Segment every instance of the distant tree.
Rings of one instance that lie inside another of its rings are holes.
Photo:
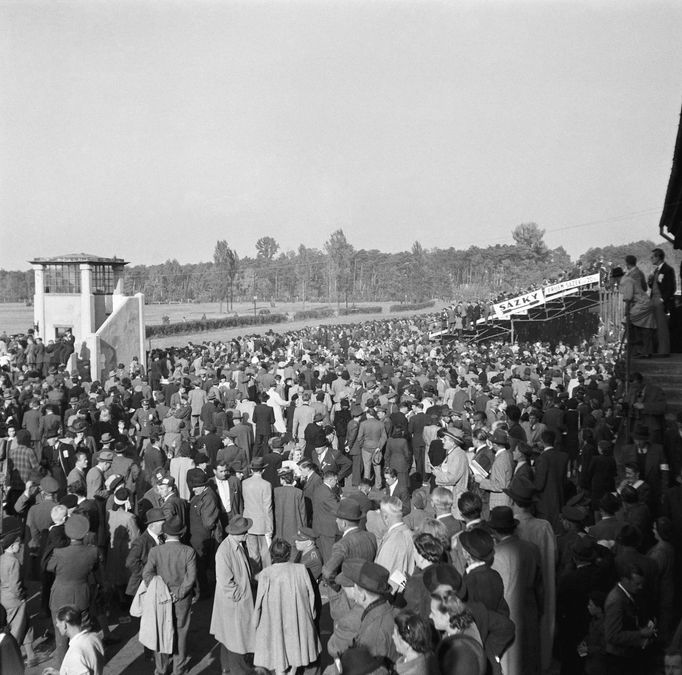
[[[338,303],[343,296],[346,304],[348,304],[348,296],[351,286],[352,277],[351,272],[351,263],[354,253],[354,248],[348,241],[342,229],[339,229],[332,233],[329,239],[324,246],[326,252],[329,257],[330,267],[330,282],[333,283]]]
[[[234,281],[239,269],[239,259],[236,251],[230,248],[225,240],[218,240],[214,250],[214,263],[220,272],[226,276],[221,281],[221,286],[224,289],[220,299],[226,295],[229,300],[229,309],[232,310],[233,306],[233,301]],[[229,289],[229,297],[225,291]],[[227,283],[222,283],[223,281],[227,281]]]
[[[265,236],[258,239],[256,243],[257,256],[258,258],[267,262],[272,262],[280,247],[274,238],[269,236]]]
[[[529,252],[538,257],[544,256],[548,250],[544,240],[545,230],[541,229],[537,224],[532,223],[523,223],[519,225],[513,230],[512,235],[515,242],[519,248]]]

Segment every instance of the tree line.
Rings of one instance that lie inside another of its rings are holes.
[[[408,252],[388,253],[373,249],[356,248],[341,229],[332,233],[321,250],[300,245],[297,250],[282,251],[277,241],[271,236],[261,237],[256,243],[255,255],[241,255],[224,240],[217,240],[212,261],[183,264],[174,259],[153,265],[132,265],[127,268],[124,287],[126,294],[144,292],[147,302],[221,302],[228,311],[234,302],[251,302],[255,296],[259,302],[322,302],[349,305],[361,302],[417,302],[437,298],[482,299],[542,283],[571,268],[574,263],[562,246],[551,250],[544,241],[545,231],[534,223],[523,223],[512,230],[513,244],[498,244],[484,248],[473,246],[465,250],[452,247],[427,249],[417,240]],[[587,270],[600,260],[621,264],[626,253],[631,253],[646,261],[654,242],[644,240],[627,244],[589,249],[578,260]],[[33,271],[0,271],[0,302],[31,302],[33,295]],[[669,243],[663,246],[669,255],[673,252]]]

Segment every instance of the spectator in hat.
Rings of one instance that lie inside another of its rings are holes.
[[[245,464],[249,462],[253,455],[253,449],[255,441],[254,434],[253,425],[245,420],[243,412],[237,409],[232,412],[232,417],[234,424],[231,430],[234,434],[234,440],[236,444],[242,451],[244,455]]]
[[[70,482],[74,482],[75,476],[72,476],[72,481],[69,478],[76,466],[78,454],[70,438],[67,437],[73,434],[67,433],[66,439],[59,439],[57,431],[47,434],[45,444],[42,448],[42,458],[41,463],[48,471],[60,484],[60,496],[66,494],[67,487]],[[84,453],[86,457],[85,469],[87,469],[88,463],[87,461],[88,455]],[[81,478],[80,474],[77,479],[85,481],[85,474]],[[82,461],[80,466],[83,467]]]
[[[291,562],[291,546],[283,540],[275,538],[270,548],[271,565],[262,570],[259,576],[252,626],[255,633],[254,656],[254,666],[266,668],[278,675],[282,675],[289,670],[308,666],[317,661],[321,646],[315,623],[315,592],[310,576],[303,565]]]
[[[336,672],[340,672],[344,675],[386,675],[391,671],[387,667],[388,659],[383,659],[372,655],[367,647],[350,647],[339,656],[336,660]]]
[[[330,559],[333,545],[339,535],[336,523],[336,514],[339,502],[338,493],[338,475],[332,471],[328,471],[323,474],[321,482],[315,487],[311,499],[312,521],[312,527],[318,538],[318,545],[324,563]],[[302,469],[305,464],[301,463]],[[304,497],[306,492],[304,487]]]
[[[218,547],[215,560],[216,570],[216,584],[210,628],[210,632],[220,644],[220,656],[223,672],[229,672],[235,675],[248,675],[252,671],[245,659],[246,654],[254,652],[255,637],[252,625],[254,604],[253,583],[251,568],[244,547],[248,531],[252,524],[252,520],[236,515],[225,529],[225,538]]]
[[[23,583],[22,568],[20,557],[21,543],[21,533],[20,528],[12,531],[5,531],[0,542],[3,552],[0,556],[0,604],[6,612],[6,619],[8,631],[20,645],[24,647],[26,654],[26,666],[31,667],[38,663],[33,650],[33,628],[30,621],[30,614],[28,610],[28,597]]]
[[[329,580],[335,578],[345,559],[362,559],[373,562],[377,552],[377,542],[375,536],[367,531],[360,524],[363,516],[361,508],[358,502],[352,499],[343,499],[339,502],[336,512],[336,526],[341,534],[341,538],[333,544],[330,556],[325,563],[322,572],[325,579]]]
[[[296,535],[306,523],[306,515],[305,502],[302,490],[296,487],[294,475],[291,470],[280,468],[278,472],[279,486],[274,488],[273,494],[274,500],[275,536],[285,540],[293,546]]]
[[[553,527],[556,533],[560,531],[560,523],[559,518],[561,508],[565,502],[564,493],[564,488],[568,459],[567,454],[554,448],[554,444],[556,436],[554,431],[546,430],[541,434],[542,451],[535,461],[535,474],[534,485],[538,500],[536,506],[538,517],[546,519]]]
[[[66,638],[58,629],[58,611],[65,605],[71,606],[81,613],[89,609],[94,591],[91,580],[93,574],[96,583],[102,585],[103,581],[100,568],[100,557],[96,547],[83,542],[90,528],[87,518],[79,514],[74,514],[66,520],[65,533],[70,540],[69,546],[54,550],[50,559],[47,563],[47,570],[55,574],[55,579],[51,591],[49,603],[55,630],[56,647],[53,657],[56,663],[62,663],[66,650]]]
[[[509,616],[509,608],[504,598],[503,582],[498,572],[491,568],[494,556],[494,542],[492,536],[482,528],[474,528],[461,533],[459,538],[466,566],[463,581],[469,600],[480,602],[490,610]]]
[[[161,424],[157,414],[156,409],[151,406],[151,400],[148,398],[143,398],[141,402],[141,406],[135,411],[130,419],[130,421],[137,431],[137,450],[141,449],[146,439],[149,439],[151,433],[154,427]]]
[[[512,486],[506,491],[513,503],[513,513],[518,522],[516,529],[516,535],[521,539],[537,546],[540,552],[542,569],[544,609],[541,616],[540,633],[541,665],[543,671],[550,666],[552,658],[554,641],[556,606],[556,586],[555,581],[558,556],[556,537],[552,527],[546,520],[537,518],[533,515],[535,502],[535,491],[531,484],[512,482]]]
[[[674,534],[672,523],[669,518],[663,516],[654,521],[653,532],[657,543],[648,551],[647,556],[655,561],[659,570],[658,628],[662,641],[668,644],[672,636],[674,624],[675,572],[675,552],[672,542]]]
[[[325,471],[332,471],[336,473],[338,477],[339,484],[342,486],[346,478],[352,471],[352,461],[340,451],[332,448],[325,436],[321,434],[319,439],[315,442],[315,450],[311,458],[319,473],[323,475]]]
[[[264,394],[260,403],[257,403],[253,411],[252,420],[255,426],[254,457],[263,457],[267,450],[268,446],[268,441],[272,434],[275,421],[275,414],[273,409],[267,402],[267,395]]]
[[[634,446],[625,446],[622,450],[626,463],[637,464],[640,478],[650,489],[647,500],[647,504],[652,511],[652,515],[657,515],[660,510],[663,490],[668,488],[669,480],[669,464],[662,445],[658,443],[653,443],[650,439],[649,429],[641,424],[637,424],[633,432]]]
[[[410,512],[404,516],[404,521],[413,532],[417,530],[427,517],[426,508],[426,496],[423,491],[417,490],[412,493],[410,500]]]
[[[187,639],[189,627],[192,593],[196,580],[196,554],[192,548],[181,543],[180,539],[185,535],[185,528],[180,518],[172,517],[164,522],[162,530],[166,538],[164,545],[151,548],[142,576],[148,587],[154,576],[160,576],[168,588],[171,596],[172,604],[174,638],[172,655],[155,651],[155,663],[157,672],[165,674],[172,659],[174,672],[181,673],[185,671],[188,659],[187,650]]]
[[[513,445],[512,457],[514,462],[514,466],[512,478],[510,482],[510,487],[514,487],[515,484],[534,485],[534,479],[533,462],[538,453],[538,450],[524,441],[517,440]],[[509,437],[511,444],[513,438]]]
[[[40,402],[37,398],[32,398],[29,403],[29,409],[24,412],[22,419],[22,428],[29,432],[32,445],[37,455],[41,450],[42,431],[41,423],[42,419],[42,414],[40,408]]]
[[[597,443],[597,454],[591,457],[584,473],[581,477],[580,486],[589,493],[591,500],[591,509],[598,513],[600,501],[605,494],[615,491],[615,482],[617,470],[616,464],[613,454],[613,445],[610,441],[602,440]]]
[[[115,474],[123,477],[123,483],[130,494],[131,503],[135,505],[136,488],[140,473],[140,468],[137,462],[125,454],[128,446],[125,442],[117,441],[113,444],[114,458],[112,464],[105,477]]]
[[[305,527],[301,527],[294,538],[294,546],[297,552],[294,561],[304,565],[314,580],[318,582],[322,574],[323,568],[322,558],[316,543],[317,536],[312,528]]]
[[[600,572],[596,564],[597,556],[594,544],[589,537],[579,537],[572,542],[570,553],[572,564],[560,575],[557,590],[557,619],[558,641],[562,671],[567,673],[580,672],[581,668],[578,646],[589,630],[590,615],[588,610],[589,594],[598,589],[600,584]]]
[[[129,576],[128,583],[126,589],[126,594],[131,597],[135,595],[142,580],[142,572],[147,561],[149,552],[153,547],[162,544],[162,527],[165,520],[165,516],[162,510],[157,508],[150,508],[146,514],[146,530],[132,541],[125,563]]]
[[[394,625],[392,608],[388,600],[390,595],[389,576],[388,570],[379,564],[366,561],[362,559],[349,559],[344,562],[341,573],[336,580],[339,585],[352,588],[349,593],[353,601],[363,610],[360,616],[360,621],[353,644],[366,647],[374,657],[388,657],[392,662],[397,659],[398,653],[392,638]]]
[[[96,463],[86,474],[87,499],[93,499],[97,497],[105,499],[109,496],[109,492],[105,487],[105,483],[106,475],[112,464],[114,459],[114,453],[108,449],[97,454],[96,457]]]
[[[196,554],[197,576],[201,597],[208,597],[210,589],[210,578],[213,574],[213,570],[216,546],[223,539],[223,528],[220,521],[220,508],[218,496],[208,485],[208,477],[205,472],[200,469],[195,468],[189,470],[187,474],[187,483],[193,495],[189,503],[189,521],[190,543]]]
[[[107,520],[109,537],[106,558],[105,572],[107,581],[114,589],[118,595],[118,602],[125,606],[125,592],[129,579],[129,574],[126,563],[133,541],[141,535],[133,512],[130,500],[130,493],[125,486],[117,488],[113,495],[113,504],[107,512]]]
[[[409,473],[412,467],[413,459],[412,453],[406,435],[406,431],[401,427],[393,427],[386,443],[386,448],[384,456],[384,464],[385,468],[392,468],[397,474],[398,483],[407,488],[409,484]]]
[[[253,563],[264,568],[270,564],[269,557],[269,546],[272,539],[274,527],[273,508],[273,492],[271,484],[265,480],[262,475],[266,465],[263,457],[254,457],[250,465],[252,476],[242,482],[242,492],[244,504],[243,515],[253,521],[246,541],[249,555]]]
[[[442,486],[453,493],[453,505],[467,489],[469,474],[468,460],[463,446],[464,442],[464,435],[461,429],[452,428],[452,429],[438,431],[438,436],[442,443],[444,452],[444,457],[440,462],[435,458],[433,450],[436,441],[432,442],[429,452],[429,456],[432,466],[432,470],[436,486]],[[459,514],[455,506],[452,515],[458,519]]]
[[[498,572],[502,578],[504,586],[504,597],[510,609],[510,618],[514,623],[516,631],[515,640],[502,657],[502,668],[505,675],[522,675],[538,672],[540,663],[539,637],[539,618],[544,606],[543,596],[544,592],[540,552],[536,545],[519,538],[515,533],[518,522],[511,508],[506,506],[492,508],[488,525],[495,541],[495,553],[492,568]]]

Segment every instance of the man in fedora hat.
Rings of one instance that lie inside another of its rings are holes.
[[[341,533],[341,538],[333,544],[330,556],[323,567],[322,572],[325,579],[329,580],[334,578],[346,559],[362,559],[372,562],[376,556],[377,550],[377,544],[376,537],[359,526],[363,515],[359,503],[352,499],[341,499],[336,512],[336,526]]]
[[[187,502],[179,496],[176,487],[175,479],[168,474],[164,473],[157,479],[156,486],[156,491],[160,498],[159,508],[163,511],[167,520],[175,517],[185,526],[188,516],[187,511]]]
[[[509,607],[510,617],[516,628],[516,636],[512,644],[502,657],[502,669],[505,675],[521,675],[531,672],[537,672],[539,668],[540,654],[538,647],[539,617],[543,609],[542,595],[544,590],[541,568],[540,552],[536,546],[519,538],[515,533],[518,522],[511,507],[499,506],[492,509],[488,524],[495,541],[495,552],[492,568],[500,574],[504,585],[504,598]]]
[[[234,434],[233,438],[236,444],[244,452],[245,462],[249,462],[253,455],[254,437],[253,425],[245,421],[243,412],[236,408],[232,413],[232,417],[234,425],[231,430]]]
[[[322,475],[326,470],[334,471],[338,476],[339,484],[342,485],[346,477],[351,474],[352,468],[352,461],[341,452],[332,448],[328,443],[325,435],[321,435],[315,444],[315,451],[312,456],[312,461]]]
[[[125,565],[129,571],[130,575],[125,594],[134,597],[142,580],[142,573],[148,558],[149,552],[152,548],[161,544],[162,528],[166,516],[160,508],[150,508],[146,514],[146,530],[131,543],[129,552],[126,558]]]
[[[274,526],[273,509],[273,492],[271,484],[262,477],[266,465],[263,457],[254,457],[250,465],[252,476],[242,482],[242,493],[244,504],[243,515],[253,521],[246,540],[249,555],[254,564],[263,568],[270,564],[269,548],[272,538]]]
[[[547,520],[534,517],[535,491],[531,483],[513,480],[511,486],[506,492],[512,500],[514,516],[518,521],[515,533],[521,539],[537,546],[540,552],[544,592],[543,597],[544,608],[541,619],[540,633],[541,666],[544,672],[549,666],[552,659],[554,641],[556,606],[556,586],[555,582],[557,561],[557,543],[553,528]]]
[[[244,658],[246,654],[253,652],[254,646],[254,636],[252,622],[254,607],[253,582],[250,564],[244,546],[248,532],[253,524],[251,519],[236,515],[225,529],[226,536],[217,549],[215,560],[216,570],[216,584],[210,628],[210,632],[221,645],[220,659],[223,672],[229,672],[235,675],[246,675],[253,671]]]
[[[467,590],[467,600],[480,602],[490,610],[508,616],[509,608],[504,598],[503,582],[498,572],[491,567],[494,556],[495,545],[492,537],[487,530],[480,528],[474,528],[461,533],[459,538],[466,567],[463,577],[463,582]]]
[[[375,408],[372,407],[367,409],[365,420],[361,422],[358,430],[357,443],[361,451],[363,467],[363,478],[367,479],[371,478],[372,470],[374,473],[374,481],[376,490],[381,488],[381,472],[380,467],[384,449],[387,441],[386,427],[382,422],[378,420]],[[379,455],[379,461],[376,460]]]
[[[112,464],[115,456],[111,450],[103,450],[95,456],[96,462],[86,475],[87,499],[93,499],[97,497],[105,499],[109,496],[109,492],[105,486],[106,475]]]
[[[344,562],[341,573],[336,580],[339,585],[344,586],[352,585],[352,598],[356,604],[363,608],[358,633],[354,641],[355,646],[365,646],[374,657],[387,657],[393,661],[399,657],[392,638],[394,626],[392,607],[388,601],[390,591],[388,570],[379,564],[360,559],[349,559]]]
[[[156,671],[160,675],[167,672],[169,661],[173,660],[173,671],[175,675],[180,675],[186,672],[187,658],[187,637],[189,628],[192,593],[196,580],[196,554],[192,548],[181,543],[180,539],[185,533],[185,528],[180,519],[173,517],[163,523],[162,530],[166,537],[165,543],[150,550],[142,575],[143,579],[148,586],[154,576],[160,576],[168,588],[172,601],[174,642],[173,655],[155,652]]]
[[[133,503],[136,501],[136,487],[140,472],[140,468],[136,461],[125,455],[128,445],[123,441],[118,441],[114,443],[113,449],[115,454],[111,466],[107,471],[105,477],[107,478],[111,475],[115,474],[123,477],[124,484],[131,494]]]
[[[510,486],[513,475],[513,465],[508,434],[503,429],[497,428],[493,433],[490,439],[495,454],[489,476],[485,477],[478,473],[474,473],[474,477],[480,488],[489,494],[488,504],[490,511],[497,506],[511,506],[511,500],[504,490]]]
[[[462,494],[467,490],[469,474],[469,467],[466,454],[464,450],[464,435],[461,429],[454,429],[440,430],[438,436],[442,443],[445,456],[439,465],[433,465],[432,470],[436,485],[441,486],[452,492],[454,506]],[[453,516],[458,519],[459,513],[455,505],[453,511]]]
[[[650,434],[648,427],[640,423],[635,426],[632,435],[634,442],[634,446],[624,446],[622,450],[622,462],[627,463],[634,463],[638,465],[640,478],[649,486],[650,491],[647,503],[654,516],[658,515],[663,492],[668,487],[670,472],[669,462],[662,445],[651,441]]]
[[[195,550],[197,557],[197,574],[201,596],[207,598],[209,591],[209,574],[213,568],[215,547],[222,540],[223,530],[220,520],[220,507],[218,497],[208,484],[208,477],[205,472],[198,468],[192,468],[187,473],[187,484],[193,495],[190,500],[188,509],[189,513],[189,520],[190,544]]]
[[[346,428],[346,448],[352,463],[352,471],[351,480],[354,487],[359,485],[362,478],[362,456],[361,449],[357,441],[360,424],[364,419],[364,412],[361,406],[357,404],[353,404],[350,410],[351,419],[349,421]]]

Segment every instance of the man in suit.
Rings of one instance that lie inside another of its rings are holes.
[[[363,470],[363,478],[370,478],[373,468],[374,472],[375,487],[380,490],[381,484],[381,476],[379,466],[373,464],[373,455],[378,450],[382,451],[386,444],[387,438],[386,430],[384,424],[377,419],[374,409],[368,409],[365,420],[360,423],[357,440],[356,442],[360,449],[362,454]]]
[[[646,671],[645,665],[652,656],[644,649],[650,639],[654,638],[655,628],[642,621],[642,609],[639,599],[644,587],[644,573],[637,564],[629,564],[620,570],[619,580],[607,597],[605,604],[605,617],[604,624],[606,643],[606,651],[610,673],[624,675],[635,675]]]
[[[634,419],[636,423],[640,423],[648,427],[651,441],[655,443],[661,443],[664,426],[664,417],[667,405],[665,395],[661,387],[645,381],[641,373],[635,372],[630,375],[631,386],[628,403],[630,417]]]
[[[180,539],[185,533],[185,527],[178,518],[174,517],[164,522],[162,530],[166,538],[164,545],[153,547],[150,551],[142,575],[143,579],[148,586],[154,576],[160,576],[170,591],[172,602],[174,639],[174,649],[172,655],[156,652],[155,657],[156,673],[166,673],[171,657],[173,662],[173,672],[177,675],[185,672],[187,661],[187,637],[189,629],[191,605],[194,585],[196,581],[196,555],[193,549],[180,543]]]
[[[352,463],[352,484],[355,488],[359,485],[362,478],[362,455],[360,447],[357,442],[360,424],[363,420],[364,413],[360,405],[354,404],[350,409],[351,419],[348,423],[346,430],[346,447]]]
[[[243,422],[243,415],[240,410],[236,409],[232,413],[232,417],[234,425],[230,431],[233,432],[234,443],[245,453],[247,463],[251,460],[254,443],[254,434],[252,424]]]
[[[504,598],[504,589],[502,579],[499,573],[490,567],[494,557],[494,541],[491,535],[484,529],[479,527],[462,532],[459,538],[464,561],[466,566],[463,578],[463,582],[467,590],[467,600],[481,602],[488,609],[509,617],[509,608]]]
[[[423,481],[425,473],[425,457],[426,449],[423,435],[424,427],[428,424],[429,419],[424,412],[421,404],[415,405],[415,413],[409,419],[407,427],[411,441],[413,455],[415,461],[416,471]]]
[[[380,508],[381,517],[386,528],[386,533],[383,538],[375,560],[376,563],[386,568],[390,573],[401,572],[408,577],[413,573],[415,565],[414,546],[412,532],[403,521],[402,512],[402,504],[397,497],[387,497],[382,502]]]
[[[448,540],[451,540],[453,536],[462,530],[462,526],[460,522],[452,516],[453,498],[452,493],[446,487],[437,486],[431,494],[431,501],[435,514],[435,518],[445,526],[447,530]]]
[[[214,468],[214,475],[209,480],[209,486],[217,493],[220,510],[220,520],[223,528],[238,515],[242,513],[243,508],[242,501],[242,488],[240,479],[232,472],[225,461],[219,461]]]
[[[560,511],[565,502],[564,495],[564,483],[566,475],[568,460],[568,455],[554,448],[555,431],[547,429],[542,432],[541,439],[543,446],[543,452],[536,458],[534,485],[538,497],[537,506],[537,516],[550,522],[557,534],[560,528]]]
[[[266,466],[263,472],[263,478],[269,482],[272,486],[273,490],[281,485],[278,475],[279,468],[282,468],[283,458],[283,442],[281,437],[272,437],[269,442],[270,451],[265,454],[263,458]]]
[[[146,522],[147,526],[144,532],[131,543],[129,552],[125,562],[125,567],[130,571],[130,576],[126,590],[126,594],[133,597],[136,593],[142,580],[142,573],[148,559],[149,551],[162,543],[161,536],[163,523],[165,522],[165,515],[160,509],[152,508],[146,513]]]
[[[651,442],[649,436],[649,428],[639,423],[633,431],[634,445],[622,447],[622,459],[626,466],[630,464],[637,464],[639,471],[639,478],[649,487],[646,502],[654,516],[658,515],[663,492],[669,486],[669,465],[661,444]]]
[[[305,459],[300,461],[298,465],[301,475],[301,480],[300,484],[303,492],[306,507],[307,521],[308,526],[311,526],[312,522],[313,511],[312,510],[313,506],[312,502],[315,491],[322,483],[322,477],[316,472],[314,464],[309,460]]]
[[[273,489],[271,484],[263,478],[263,472],[266,466],[263,457],[255,457],[251,462],[250,466],[252,473],[251,477],[242,482],[242,491],[244,506],[243,513],[244,517],[252,521],[246,540],[249,555],[254,564],[261,568],[269,566],[270,562],[269,548],[274,528],[273,509]]]
[[[157,482],[156,490],[161,499],[160,509],[164,512],[166,520],[175,517],[179,519],[184,526],[187,521],[187,502],[178,495],[174,478],[170,475],[164,474]]]
[[[411,496],[408,486],[401,483],[397,471],[389,467],[385,467],[383,472],[384,486],[381,490],[374,490],[370,492],[370,498],[376,501],[380,501],[386,497],[396,497],[401,500],[403,507],[403,516],[406,516],[411,510]]]
[[[275,421],[274,409],[267,404],[267,400],[265,400],[255,406],[252,420],[255,426],[255,433],[254,456],[261,457],[265,454],[268,447],[268,441],[271,435],[273,426]],[[268,399],[265,394],[263,399]]]
[[[318,545],[324,564],[330,559],[333,546],[339,533],[336,523],[336,516],[339,500],[336,493],[338,481],[337,474],[332,471],[327,471],[323,475],[321,484],[317,486],[312,496],[312,527],[318,537]]]
[[[377,553],[377,544],[376,537],[360,526],[363,515],[362,510],[358,502],[352,499],[342,499],[338,506],[336,513],[336,526],[342,534],[341,538],[333,544],[330,557],[322,568],[322,575],[327,580],[333,579],[340,569],[344,561],[348,559],[362,559],[372,563]]]
[[[312,462],[318,468],[319,473],[323,475],[325,471],[332,471],[337,473],[339,484],[343,484],[344,480],[352,472],[352,462],[342,453],[330,447],[325,436],[321,435],[319,439],[316,443],[315,451],[312,457]]]
[[[651,254],[651,260],[654,270],[649,279],[649,286],[651,290],[651,300],[654,307],[656,321],[657,353],[658,357],[668,357],[670,353],[670,338],[668,320],[668,314],[673,310],[676,287],[675,274],[673,268],[665,262],[665,253],[659,248],[654,248]]]

